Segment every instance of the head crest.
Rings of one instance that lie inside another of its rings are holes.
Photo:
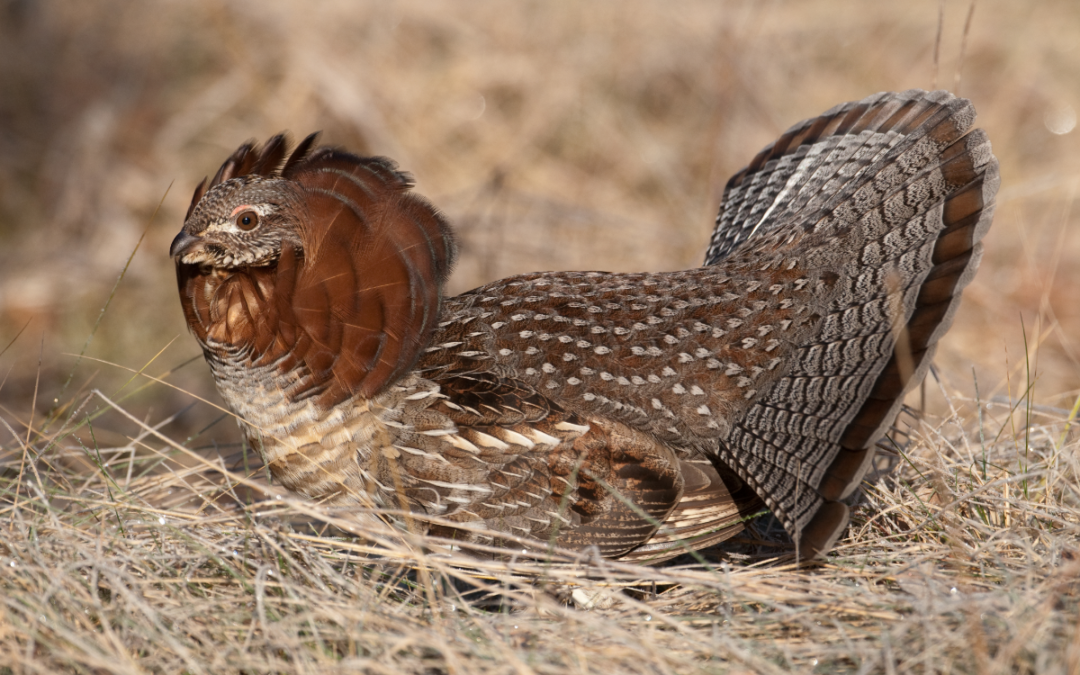
[[[280,177],[289,178],[308,157],[319,133],[318,131],[307,136],[292,152],[285,161],[288,144],[288,136],[284,133],[278,134],[268,140],[260,147],[256,149],[254,141],[249,141],[240,146],[221,166],[213,178],[208,184],[206,177],[197,187],[184,219],[190,218],[195,207],[206,193],[215,186],[233,178],[252,175],[274,178]]]

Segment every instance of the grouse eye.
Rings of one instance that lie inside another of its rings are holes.
[[[254,210],[246,210],[237,216],[235,223],[241,230],[249,231],[255,228],[259,222],[259,216]]]

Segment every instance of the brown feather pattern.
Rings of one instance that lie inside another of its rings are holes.
[[[892,424],[907,389],[921,378],[977,267],[998,183],[997,164],[969,102],[942,92],[879,93],[793,126],[729,181],[704,266],[683,272],[627,274],[592,272],[534,273],[498,281],[453,298],[441,298],[456,253],[448,226],[391,161],[317,146],[311,134],[290,154],[285,136],[243,145],[198,190],[173,248],[185,317],[203,348],[220,391],[279,481],[304,495],[333,502],[382,505],[440,519],[428,532],[463,542],[498,543],[507,535],[576,549],[595,547],[604,556],[654,562],[731,537],[763,502],[784,523],[804,559],[827,552],[848,523],[847,497],[860,483],[876,443]]]

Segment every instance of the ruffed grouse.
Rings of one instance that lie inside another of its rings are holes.
[[[908,387],[922,377],[977,267],[1000,177],[985,132],[969,129],[976,115],[970,102],[943,92],[880,93],[793,126],[729,181],[703,267],[672,273],[543,272],[510,277],[448,299],[441,294],[456,254],[450,228],[392,161],[318,146],[312,134],[290,153],[280,134],[259,148],[245,143],[195,193],[182,230],[172,243],[183,309],[223,397],[280,484],[310,498],[337,505],[364,504],[413,515],[409,525],[465,542],[505,544],[508,536],[571,548],[597,547],[602,556],[654,561],[720,541],[740,529],[742,516],[764,504],[782,521],[804,559],[828,551],[849,521],[844,499],[859,485],[878,441],[893,422]]]

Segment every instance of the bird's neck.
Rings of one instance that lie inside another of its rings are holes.
[[[260,453],[276,480],[286,488],[316,500],[381,503],[393,481],[378,468],[398,440],[401,418],[410,414],[411,396],[436,385],[409,373],[370,395],[337,381],[334,363],[322,359],[323,347],[334,339],[308,333],[302,325],[291,324],[271,302],[275,292],[273,270],[256,270],[228,275],[210,273],[188,280],[188,289],[181,285],[184,308],[193,331],[202,346],[220,395],[236,416],[248,443]]]

